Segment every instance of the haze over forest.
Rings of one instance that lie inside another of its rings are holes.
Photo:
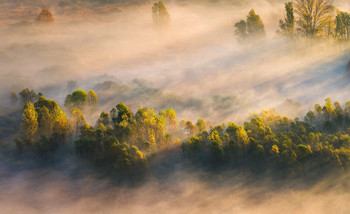
[[[350,2],[345,0],[315,0],[327,4],[324,22],[319,29],[303,28],[297,4],[313,0],[293,0],[288,6],[294,5],[294,19],[290,22],[287,1],[273,0],[166,0],[162,2],[142,0],[125,1],[119,0],[0,0],[0,206],[3,213],[240,213],[349,213],[349,206],[350,126],[350,50]]]

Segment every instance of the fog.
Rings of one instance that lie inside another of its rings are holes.
[[[350,76],[345,70],[350,56],[348,44],[336,44],[332,41],[290,41],[277,35],[278,21],[283,18],[283,1],[184,1],[164,1],[171,18],[170,26],[159,29],[152,23],[151,2],[141,2],[137,4],[111,4],[85,3],[75,7],[60,8],[57,1],[10,1],[0,0],[0,105],[10,107],[9,93],[27,88],[43,93],[47,98],[54,99],[62,106],[66,95],[72,92],[67,86],[69,81],[76,81],[78,88],[96,90],[100,103],[99,111],[108,111],[120,101],[131,105],[134,112],[139,105],[152,107],[157,110],[174,107],[180,120],[186,117],[191,120],[202,118],[217,123],[232,121],[240,123],[249,117],[250,113],[272,108],[290,117],[299,117],[318,103],[323,104],[325,98],[329,97],[342,103],[349,100]],[[257,177],[247,174],[221,174],[214,177],[204,177],[202,172],[192,171],[184,166],[172,165],[174,173],[163,179],[152,177],[140,184],[128,186],[116,184],[110,179],[80,171],[79,166],[68,164],[50,169],[38,167],[11,168],[10,160],[4,161],[7,156],[1,155],[0,168],[0,213],[206,213],[350,213],[348,185],[347,178],[325,178],[305,186],[299,181],[275,181],[269,175]],[[250,45],[239,45],[234,34],[234,23],[245,18],[252,7],[262,19],[267,33],[266,40]],[[52,11],[55,23],[47,25],[38,24],[34,21],[42,7],[47,7]],[[335,4],[342,10],[350,10],[350,1],[336,0]],[[88,121],[93,123],[95,116]]]
[[[313,45],[308,41],[289,42],[277,36],[278,20],[283,18],[283,3],[275,1],[246,2],[238,2],[204,3],[166,2],[171,18],[171,25],[164,29],[158,29],[152,24],[151,3],[121,7],[116,13],[101,13],[111,6],[107,5],[91,6],[87,9],[82,7],[73,9],[58,7],[55,3],[49,4],[54,16],[55,23],[48,26],[34,24],[27,26],[12,25],[23,20],[35,20],[35,15],[19,16],[3,16],[3,24],[0,28],[0,64],[2,85],[1,89],[2,105],[8,103],[9,92],[18,91],[27,87],[43,92],[47,97],[57,100],[62,106],[67,92],[67,82],[73,80],[77,82],[79,87],[88,90],[93,89],[96,84],[110,79],[126,86],[136,79],[141,79],[159,91],[159,96],[150,95],[151,99],[136,97],[138,93],[118,98],[119,91],[110,91],[108,98],[103,91],[97,91],[98,95],[105,96],[101,103],[101,110],[109,111],[116,103],[123,101],[134,106],[134,110],[140,105],[153,107],[157,110],[163,107],[173,107],[163,103],[174,103],[180,119],[184,117],[194,120],[200,117],[214,122],[229,121],[241,122],[251,113],[270,108],[275,108],[291,117],[299,116],[317,103],[323,103],[324,98],[329,97],[335,100],[346,101],[348,75],[344,72],[349,57],[348,48],[344,45],[334,45],[330,42],[317,42]],[[266,28],[267,39],[256,44],[243,46],[236,42],[233,27],[234,23],[244,18],[252,7],[261,16]],[[303,109],[294,114],[278,108],[287,98],[302,104]],[[16,10],[27,11],[34,6],[24,3],[20,7],[16,6],[1,9],[13,14]],[[343,9],[349,8],[349,3],[342,1],[335,1],[336,5]],[[227,102],[222,107],[215,106],[218,98]]]
[[[318,214],[325,213],[349,213],[350,209],[347,203],[350,199],[348,177],[338,178],[333,177],[308,186],[296,181],[281,185],[281,181],[270,179],[266,176],[253,177],[242,174],[229,174],[217,175],[213,178],[197,173],[179,170],[170,178],[161,180],[153,179],[138,186],[122,186],[113,184],[112,180],[84,175],[79,177],[69,175],[68,171],[44,170],[37,170],[3,174],[0,189],[2,193],[0,199],[1,212],[6,213],[92,213],[250,213],[313,213]]]

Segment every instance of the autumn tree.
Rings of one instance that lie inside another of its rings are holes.
[[[249,13],[247,17],[247,32],[251,38],[257,38],[264,37],[265,35],[265,30],[264,25],[260,17],[260,16],[255,13],[254,9],[252,9]]]
[[[306,37],[310,38],[314,37],[320,33],[324,27],[326,27],[328,22],[332,19],[333,10],[334,10],[333,4],[333,0],[294,0],[294,4],[295,12],[298,16],[297,20],[296,22],[298,26],[298,30],[303,33]]]
[[[161,116],[155,113],[153,109],[144,107],[137,110],[135,117],[135,124],[133,125],[134,135],[133,137],[136,137],[136,140],[140,146],[143,144],[145,148],[154,151],[160,146],[164,143],[165,137],[165,127],[166,123],[165,119]]]
[[[80,131],[81,127],[82,127],[88,124],[87,123],[85,119],[83,114],[79,108],[75,108],[72,112],[72,118],[71,120],[72,128],[75,132],[75,136],[77,140],[78,136],[78,135]]]
[[[160,111],[159,115],[163,116],[165,119],[166,120],[166,124],[167,130],[172,131],[176,129],[177,127],[177,118],[175,110],[174,110],[170,108],[169,109],[163,110]]]
[[[51,12],[50,11],[46,9],[42,9],[42,10],[36,20],[37,22],[44,23],[50,23],[54,22],[53,16]]]
[[[199,133],[204,132],[202,131],[206,131],[207,125],[205,120],[203,119],[198,119],[196,125],[197,128]]]
[[[38,116],[33,104],[34,103],[28,102],[25,106],[23,111],[22,118],[22,124],[21,122],[22,131],[25,142],[30,143],[31,143],[34,141],[38,128]]]
[[[195,127],[191,121],[187,121],[185,124],[185,132],[190,135],[192,136],[195,132]]]
[[[89,107],[92,111],[96,111],[98,106],[98,98],[96,93],[92,90],[90,90],[87,94],[86,102]]]
[[[236,23],[235,26],[235,33],[238,37],[239,40],[242,41],[248,40],[253,41],[257,39],[265,37],[265,30],[264,25],[260,17],[260,16],[255,13],[254,9],[252,9],[248,14],[246,21],[242,20]]]

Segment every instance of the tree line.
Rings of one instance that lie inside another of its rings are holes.
[[[298,38],[322,38],[333,39],[339,41],[348,41],[350,38],[350,13],[348,12],[339,10],[334,4],[334,0],[294,0],[285,3],[284,19],[279,20],[279,28],[276,32],[280,35],[295,39]],[[234,32],[239,42],[252,42],[264,38],[266,34],[265,27],[261,18],[255,11],[254,9],[251,9],[248,14],[245,20],[243,19],[234,24]],[[161,1],[153,3],[152,12],[153,20],[156,26],[163,26],[170,23],[170,16],[163,2]]]
[[[294,39],[302,37],[307,38],[332,38],[338,41],[349,41],[350,25],[350,12],[341,11],[333,5],[334,1],[332,0],[293,0],[285,3],[285,8],[284,19],[279,21],[279,25],[280,29],[276,31],[280,35],[286,36]],[[255,40],[263,38],[265,35],[264,25],[259,15],[258,16],[255,12],[253,8],[248,14],[247,19],[239,21],[235,25],[235,34],[238,38],[239,41]]]
[[[35,100],[27,100],[23,108],[21,128],[21,136],[15,139],[18,150],[22,151],[29,147],[34,148],[45,157],[50,157],[51,152],[65,144],[73,144],[78,157],[91,161],[101,167],[106,168],[117,173],[133,173],[146,172],[149,165],[148,158],[166,150],[180,151],[185,159],[191,163],[204,167],[225,167],[232,168],[257,167],[266,170],[270,169],[282,172],[295,173],[305,172],[309,170],[321,171],[327,169],[335,169],[344,170],[348,169],[350,162],[350,100],[343,108],[339,102],[332,103],[328,97],[323,106],[316,104],[313,110],[308,112],[303,119],[292,119],[279,115],[273,110],[264,111],[259,114],[253,114],[250,120],[241,125],[230,122],[221,125],[213,126],[203,119],[198,119],[196,123],[186,120],[178,121],[176,111],[170,108],[162,110],[157,113],[152,108],[140,107],[133,113],[128,106],[121,102],[108,112],[101,112],[97,122],[91,125],[86,122],[84,114],[89,114],[91,110],[87,107],[92,106],[96,107],[97,95],[92,91],[87,93],[80,89],[67,96],[64,109],[67,114],[60,108],[54,100],[46,99],[42,94],[34,96]],[[93,98],[88,98],[89,93]]]

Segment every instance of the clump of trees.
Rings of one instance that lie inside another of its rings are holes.
[[[239,40],[243,42],[244,41],[252,41],[265,37],[265,30],[264,25],[260,17],[260,16],[255,13],[254,9],[252,9],[248,14],[246,21],[242,20],[238,22],[234,25],[235,27],[235,35],[238,36]]]
[[[95,127],[81,123],[79,138],[75,143],[77,154],[83,157],[94,160],[100,164],[106,165],[122,172],[139,172],[147,169],[147,157],[143,154],[153,154],[165,147],[171,145],[171,135],[164,133],[166,129],[170,131],[175,130],[177,122],[175,111],[171,109],[163,110],[156,114],[152,108],[140,107],[134,115],[125,104],[121,102],[111,109],[110,113],[102,112]]]
[[[85,90],[80,89],[73,91],[73,93],[66,96],[64,105],[70,113],[73,109],[78,108],[82,110],[85,110],[96,111],[98,107],[98,97],[96,93],[92,90],[90,90],[87,94]]]
[[[156,26],[164,26],[170,23],[170,16],[163,2],[162,1],[158,1],[153,4],[152,10],[152,14],[153,22],[154,22]]]
[[[349,41],[350,37],[350,16],[349,12],[341,11],[333,5],[334,0],[294,0],[285,3],[285,12],[284,19],[279,21],[279,25],[280,29],[276,30],[278,34],[292,38],[306,38],[310,39],[319,38],[325,38],[329,39],[332,38],[337,41]],[[259,15],[255,14],[253,8],[249,13],[246,20],[241,20],[234,25],[235,29],[235,34],[240,42],[251,42],[264,37],[265,32],[263,23]]]
[[[350,102],[346,102],[344,110],[337,101],[333,105],[328,97],[324,106],[315,105],[315,110],[308,113],[305,117],[305,121],[301,121],[297,118],[294,120],[278,115],[272,110],[268,111],[264,111],[259,115],[253,117],[249,122],[245,122],[243,126],[238,125],[231,122],[226,125],[214,126],[209,132],[204,131],[190,138],[183,143],[182,148],[184,155],[194,162],[202,164],[206,166],[227,166],[240,167],[243,165],[249,167],[258,165],[260,169],[275,169],[279,171],[291,173],[301,172],[305,172],[309,170],[315,170],[319,172],[326,169],[347,169],[350,165],[350,139],[349,135],[350,131]]]
[[[17,145],[20,149],[24,146],[34,146],[38,148],[38,150],[44,154],[46,154],[50,151],[53,150],[66,141],[68,136],[70,135],[71,128],[70,123],[65,114],[60,108],[55,101],[46,99],[42,94],[35,103],[27,102],[23,110],[21,128],[21,139],[17,139]]]
[[[350,39],[350,13],[341,11],[339,11],[335,19],[336,26],[335,29],[335,37],[340,40],[342,41],[346,41]]]

